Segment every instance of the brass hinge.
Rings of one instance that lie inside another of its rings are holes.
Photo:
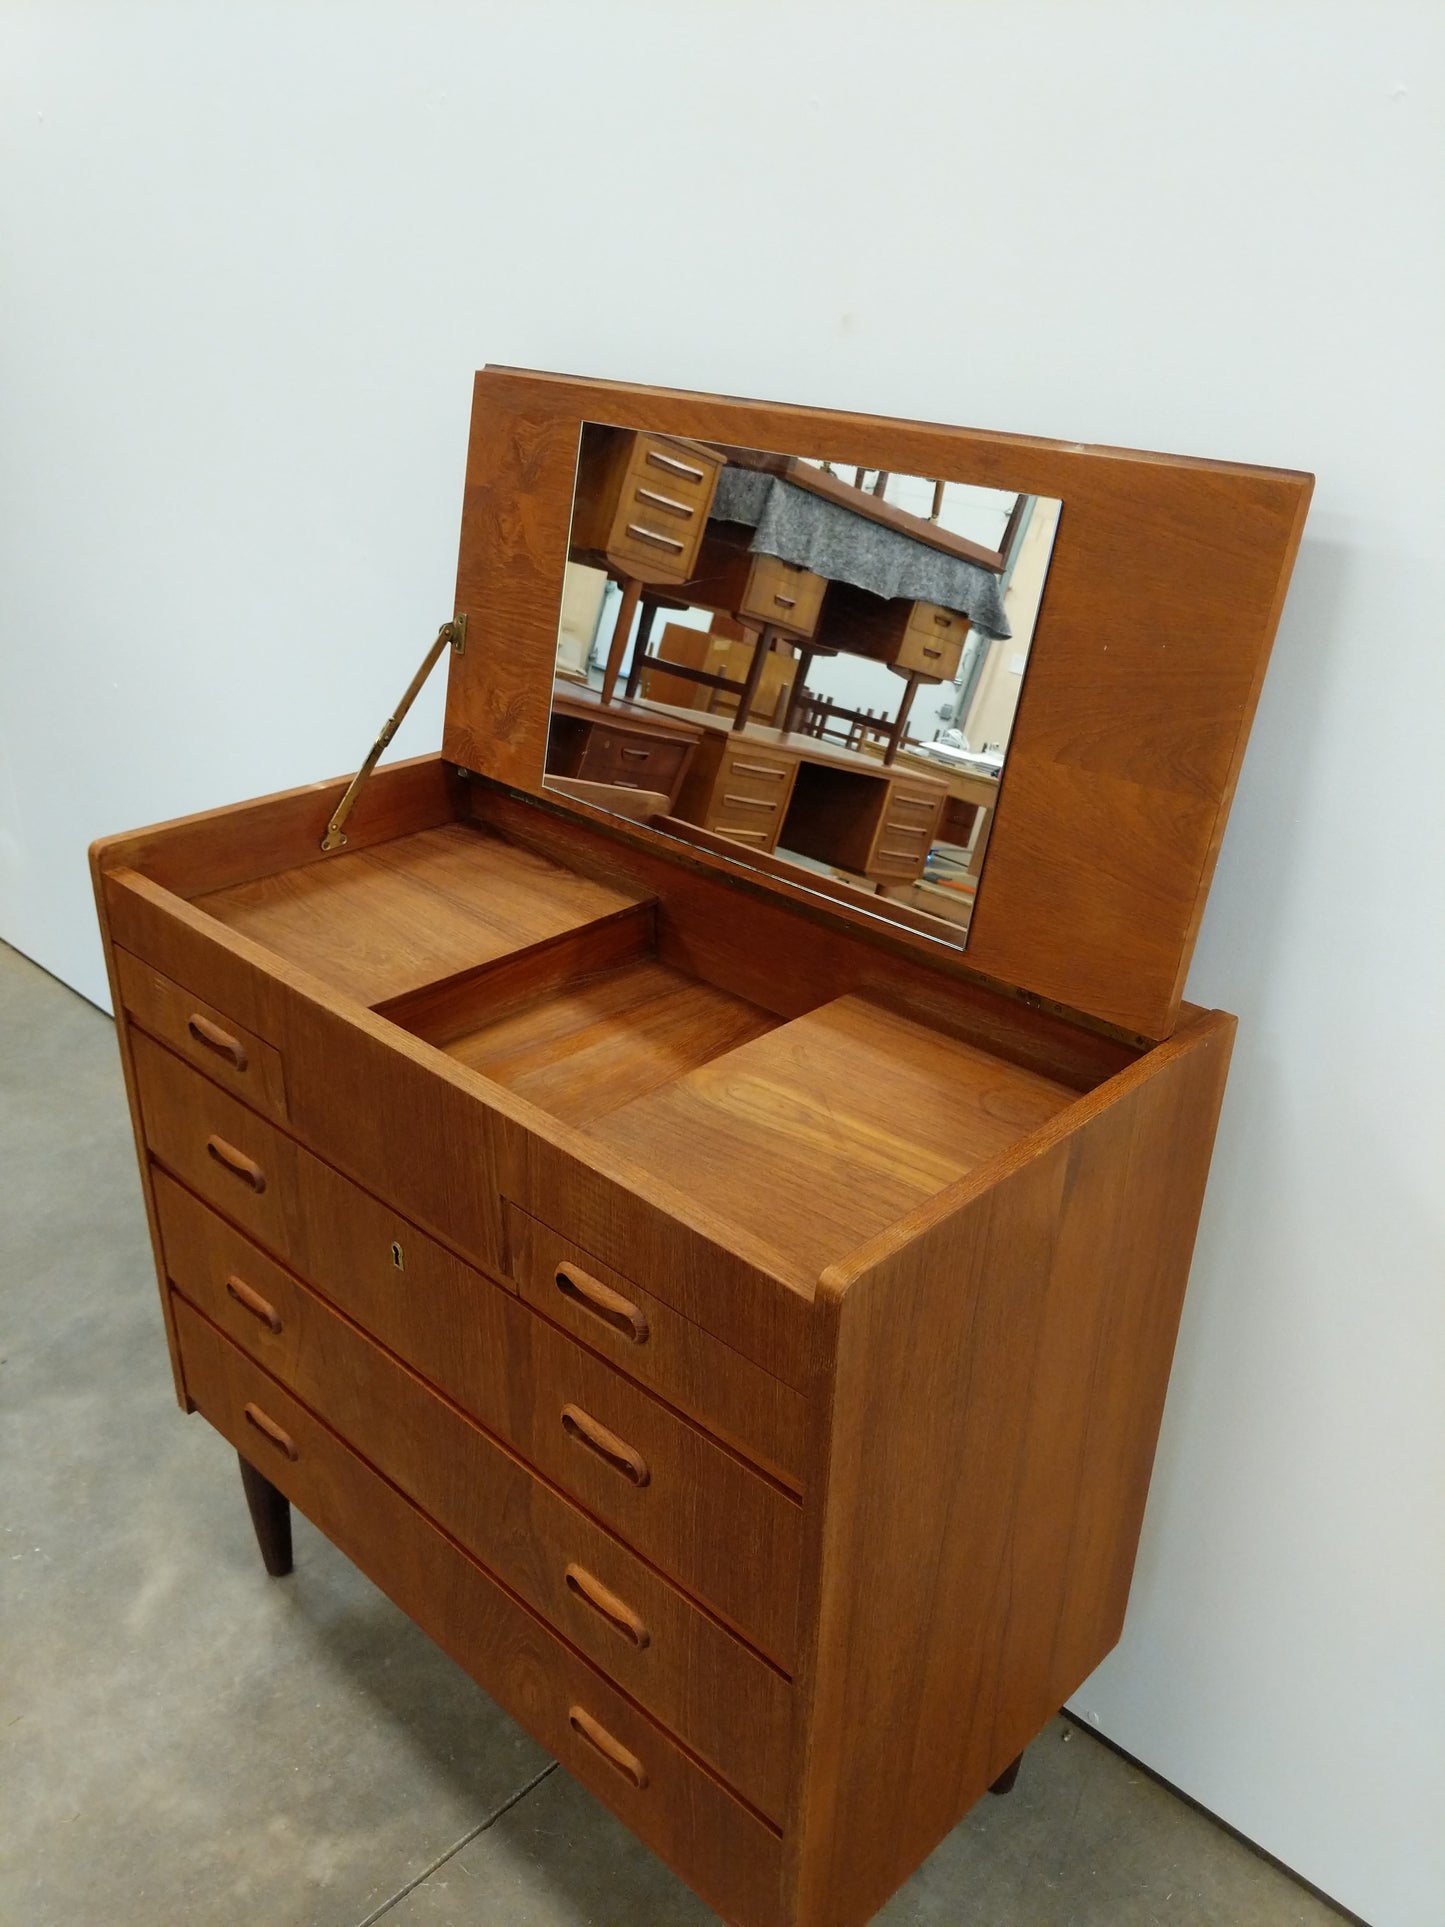
[[[345,849],[348,840],[343,827],[374,767],[390,743],[441,655],[449,644],[456,655],[464,654],[467,628],[467,616],[463,611],[441,626],[435,640],[396,708],[388,719],[330,819],[320,845],[323,852],[332,853]]]

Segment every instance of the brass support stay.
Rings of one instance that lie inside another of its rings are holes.
[[[343,827],[375,766],[393,738],[417,696],[448,644],[458,656],[465,650],[467,616],[463,612],[441,626],[434,641],[396,708],[388,719],[330,819],[320,845],[322,852],[334,853],[345,848],[348,840]]]

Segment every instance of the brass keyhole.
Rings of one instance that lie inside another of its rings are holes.
[[[393,1241],[390,1248],[392,1261],[395,1268],[399,1270],[404,1270],[404,1256],[402,1248],[399,1242]]]

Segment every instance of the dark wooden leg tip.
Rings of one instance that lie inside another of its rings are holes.
[[[1020,1754],[989,1787],[989,1793],[1001,1797],[1011,1792],[1017,1780],[1024,1755]]]
[[[290,1503],[274,1485],[242,1456],[238,1454],[243,1487],[253,1527],[267,1573],[274,1577],[286,1576],[293,1570],[293,1559]]]

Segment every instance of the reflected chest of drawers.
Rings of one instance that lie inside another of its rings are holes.
[[[1011,822],[1006,781],[984,883],[1025,923],[1011,938],[982,895],[965,962],[728,856],[547,798],[542,772],[565,509],[581,420],[624,419],[610,390],[506,373],[480,377],[457,606],[469,615],[467,653],[452,660],[445,755],[380,769],[361,793],[339,852],[320,848],[343,784],[302,789],[98,844],[92,855],[178,1394],[237,1450],[270,1566],[286,1569],[285,1502],[294,1503],[733,1927],[859,1927],[1026,1746],[1119,1637],[1234,1020],[1178,1002],[1179,978],[1308,488],[1300,477],[1238,482],[1255,520],[1238,567],[1262,613],[1219,670],[1192,749],[1203,769],[1217,712],[1228,745],[1186,809],[1177,739],[1150,766],[1128,735],[1133,786],[1177,805],[1093,842],[1089,918],[1054,890],[1071,942],[1051,945],[1010,867],[1030,861],[1029,781]],[[650,429],[690,445],[799,434],[798,419],[737,421],[738,402],[628,393]],[[914,427],[828,418],[846,456],[898,470],[993,459],[988,437],[913,452]],[[1130,862],[1173,907],[1126,942]],[[1051,460],[1088,533],[1086,471],[1076,450]],[[1049,644],[1035,640],[1047,724]]]

